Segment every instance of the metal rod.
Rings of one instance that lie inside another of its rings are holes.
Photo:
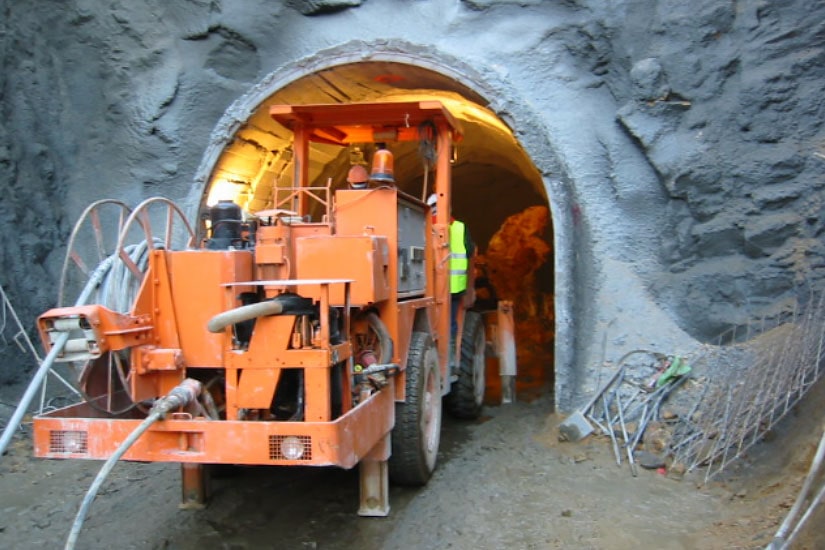
[[[603,405],[605,410],[605,414],[607,418],[607,423],[608,431],[612,444],[615,456],[616,456],[617,466],[621,466],[621,456],[614,432],[613,427],[609,420],[609,411],[605,395],[602,394]]]
[[[637,446],[646,427],[650,417],[647,416],[648,411],[647,404],[645,404],[636,432],[634,435],[631,445],[632,450]]]
[[[603,434],[607,434],[608,432],[607,428],[594,417],[590,414],[586,414],[586,418],[592,422],[601,430]]]
[[[618,413],[619,418],[628,459],[630,466],[632,475],[636,478],[637,473],[633,457],[633,451],[627,446],[628,438],[626,427],[622,410],[622,405],[620,396],[618,394],[617,390],[613,390],[616,394]]]

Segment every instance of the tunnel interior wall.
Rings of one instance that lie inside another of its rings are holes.
[[[596,366],[632,347],[647,346],[677,352],[754,316],[779,314],[792,303],[799,285],[813,278],[825,259],[821,236],[825,105],[821,89],[825,58],[825,5],[796,0],[781,3],[651,0],[541,2],[537,0],[325,1],[262,2],[99,2],[50,0],[32,5],[10,2],[3,7],[0,154],[2,283],[25,323],[52,304],[68,231],[83,207],[95,198],[116,197],[132,204],[157,193],[192,204],[202,191],[204,168],[249,113],[237,99],[305,75],[313,66],[386,55],[450,72],[470,83],[508,125],[541,172],[553,217],[555,244],[557,403],[564,410],[593,385]],[[21,360],[15,346],[0,346],[0,382],[19,380]]]

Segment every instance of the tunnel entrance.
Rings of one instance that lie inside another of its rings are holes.
[[[464,127],[464,139],[457,145],[452,170],[453,191],[452,195],[453,215],[466,223],[478,250],[478,307],[485,310],[489,324],[495,323],[495,299],[514,301],[518,372],[516,387],[520,399],[529,399],[554,388],[554,324],[553,232],[543,178],[506,123],[484,106],[491,102],[471,88],[434,70],[402,62],[362,61],[322,68],[290,80],[259,99],[225,142],[205,159],[204,186],[198,205],[200,213],[221,199],[233,199],[249,212],[272,208],[273,186],[291,185],[293,153],[288,149],[290,132],[273,121],[268,114],[270,104],[292,104],[395,101],[436,99],[443,102]],[[396,185],[404,192],[423,199],[429,191],[426,143],[386,142],[393,154]],[[346,186],[346,173],[356,157],[372,158],[371,148],[345,148],[317,145],[310,153],[310,180],[318,187],[330,182],[333,189]],[[496,361],[488,360],[488,402],[498,402],[500,397]]]

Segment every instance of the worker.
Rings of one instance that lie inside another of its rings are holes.
[[[471,307],[474,300],[474,295],[472,287],[469,283],[471,278],[471,260],[475,252],[475,247],[469,231],[464,223],[450,216],[449,235],[450,249],[449,272],[449,282],[451,299],[450,322],[450,363],[454,362],[455,354],[455,345],[458,328],[457,316],[459,308],[463,301],[465,307]],[[433,222],[436,220],[437,208],[437,195],[433,193],[428,198],[427,203],[430,208]]]
[[[351,189],[366,189],[368,185],[369,175],[366,169],[363,165],[357,164],[351,167],[347,176],[347,181]]]

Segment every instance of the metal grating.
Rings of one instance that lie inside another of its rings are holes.
[[[312,444],[311,436],[299,435],[269,435],[269,455],[271,460],[290,460],[283,455],[281,451],[281,444],[283,440],[289,437],[294,437],[300,440],[304,447],[304,453],[299,460],[302,461],[308,461],[312,459]]]
[[[50,431],[49,449],[49,453],[84,454],[88,453],[88,433],[85,431]]]

